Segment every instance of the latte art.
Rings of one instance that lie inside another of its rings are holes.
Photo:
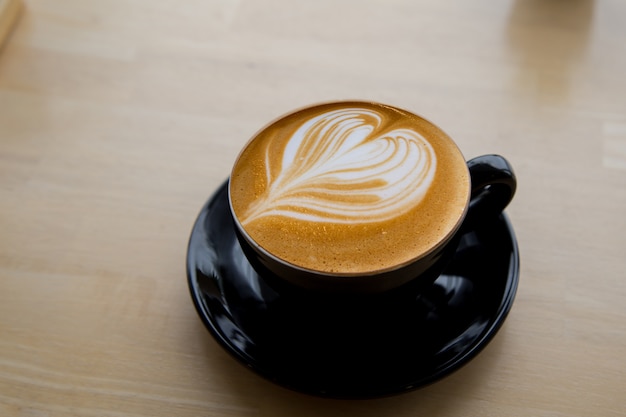
[[[397,268],[435,250],[439,244],[454,232],[462,220],[469,198],[470,180],[465,160],[453,141],[435,125],[412,113],[382,104],[355,101],[323,104],[296,111],[274,121],[257,133],[243,149],[234,165],[229,184],[229,201],[240,236],[274,258],[305,269],[337,275],[367,274]]]
[[[243,226],[264,216],[282,216],[314,222],[347,223],[381,222],[403,214],[419,204],[432,184],[436,167],[436,157],[433,149],[424,137],[409,127],[401,128],[389,128],[389,123],[380,112],[359,108],[346,108],[327,112],[311,119],[300,126],[287,141],[279,166],[273,166],[269,143],[265,147],[266,190],[240,217]]]

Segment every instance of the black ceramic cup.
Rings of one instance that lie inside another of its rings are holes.
[[[418,291],[421,286],[431,284],[442,272],[455,253],[461,234],[481,223],[496,220],[514,196],[516,188],[516,177],[510,164],[504,157],[497,155],[484,155],[472,159],[466,163],[469,176],[470,193],[462,215],[451,232],[442,238],[432,249],[409,261],[381,270],[364,273],[331,273],[307,268],[288,262],[273,254],[257,243],[247,232],[234,210],[231,193],[229,193],[230,210],[239,242],[244,253],[255,270],[269,282],[274,284],[282,291],[286,290],[309,294],[355,295],[366,294],[379,294],[384,292],[399,291],[409,287]]]

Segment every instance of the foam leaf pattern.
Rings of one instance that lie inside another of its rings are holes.
[[[368,223],[384,221],[403,214],[420,203],[433,183],[436,167],[436,157],[433,148],[423,136],[409,127],[392,125],[379,113],[368,109],[351,108],[331,111],[312,118],[301,125],[288,140],[278,167],[272,167],[268,146],[265,157],[267,187],[264,194],[251,205],[241,219],[244,225],[266,216],[284,216],[306,221],[326,223]]]

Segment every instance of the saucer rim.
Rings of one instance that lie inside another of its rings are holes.
[[[195,220],[190,235],[187,248],[186,261],[187,281],[191,297],[197,313],[204,325],[212,336],[225,351],[239,363],[265,379],[285,388],[298,392],[321,397],[332,398],[366,399],[390,396],[418,389],[431,384],[453,373],[468,363],[486,347],[498,332],[506,320],[514,302],[519,284],[520,266],[519,247],[511,221],[506,213],[502,212],[498,219],[506,230],[511,245],[509,266],[506,281],[502,291],[498,305],[488,317],[490,323],[483,331],[481,335],[460,354],[440,364],[435,372],[417,379],[415,382],[394,388],[361,395],[342,395],[338,393],[330,393],[323,390],[309,390],[300,388],[295,384],[280,378],[267,367],[262,365],[253,357],[238,347],[223,332],[220,326],[216,323],[215,314],[205,307],[204,298],[197,282],[196,270],[194,261],[195,257],[192,250],[193,234],[205,231],[199,226],[206,217],[210,205],[229,184],[226,179],[211,195],[202,207]],[[222,305],[228,304],[222,294]]]

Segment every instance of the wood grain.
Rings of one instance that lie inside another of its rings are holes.
[[[626,242],[626,3],[620,0],[392,1],[171,0],[26,0],[22,17],[0,52],[0,416],[417,416],[623,416],[625,411],[626,282],[624,278]],[[309,103],[347,98],[372,99],[413,110],[443,127],[458,143],[467,158],[486,153],[502,153],[514,164],[519,181],[518,194],[508,210],[521,248],[521,281],[516,301],[504,327],[480,355],[456,373],[424,389],[396,397],[356,402],[313,398],[277,387],[236,363],[209,336],[194,311],[185,282],[185,250],[190,229],[203,202],[227,176],[238,150],[257,129],[280,114]]]
[[[0,0],[0,49],[9,35],[11,30],[15,24],[22,6],[20,0]]]

